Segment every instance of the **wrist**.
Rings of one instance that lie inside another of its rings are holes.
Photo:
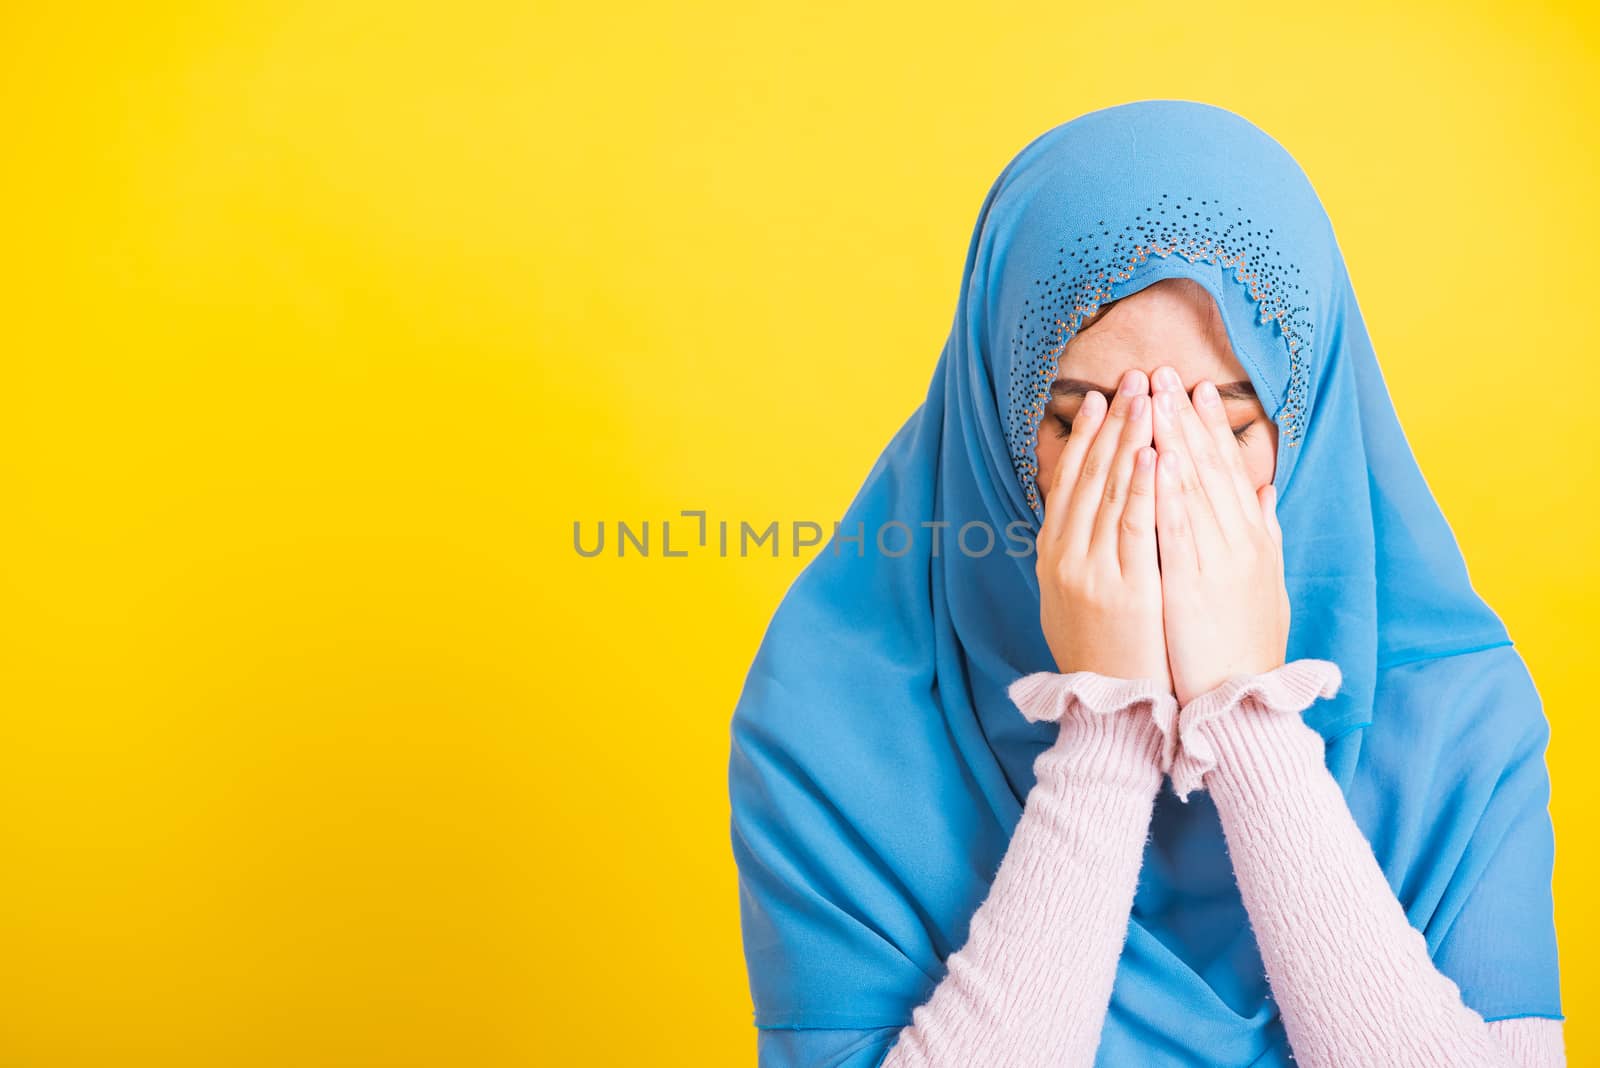
[[[1034,766],[1039,778],[1053,777],[1065,781],[1097,781],[1148,791],[1153,796],[1162,778],[1162,759],[1165,737],[1147,704],[1136,704],[1108,713],[1069,716],[1062,720],[1060,731],[1053,745],[1040,754]]]
[[[1262,654],[1253,656],[1245,656],[1231,662],[1212,661],[1211,664],[1222,664],[1204,672],[1185,672],[1181,686],[1175,689],[1180,706],[1185,706],[1200,697],[1217,690],[1234,678],[1264,675],[1285,665],[1285,657],[1280,654]]]
[[[1215,754],[1215,765],[1203,775],[1205,787],[1218,797],[1224,796],[1252,807],[1271,797],[1280,797],[1306,781],[1308,774],[1324,767],[1326,749],[1322,738],[1294,712],[1275,711],[1251,695],[1244,698],[1231,715],[1220,717],[1209,724],[1205,731]]]
[[[1178,704],[1163,682],[1153,677],[1119,678],[1086,671],[1068,673],[1037,672],[1014,681],[1007,693],[1031,722],[1054,721],[1061,726],[1054,744],[1036,757],[1035,770],[1041,779],[1088,781],[1119,784],[1154,794],[1165,766],[1168,736],[1160,723],[1172,723]]]
[[[1261,673],[1237,674],[1183,704],[1178,714],[1176,756],[1171,767],[1174,789],[1181,799],[1202,786],[1226,790],[1231,785],[1269,790],[1301,778],[1307,766],[1313,762],[1320,767],[1324,759],[1322,737],[1305,724],[1299,713],[1321,697],[1335,696],[1341,683],[1341,671],[1333,661],[1303,658]]]

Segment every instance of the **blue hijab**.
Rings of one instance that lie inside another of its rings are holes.
[[[953,326],[924,399],[878,457],[832,539],[793,582],[765,633],[732,718],[729,784],[743,941],[763,1065],[874,1065],[934,989],[992,883],[1056,725],[1026,721],[1005,688],[1022,674],[1055,668],[1042,632],[1031,542],[1042,520],[1032,452],[1059,351],[1100,304],[1174,276],[1199,281],[1218,303],[1233,348],[1279,429],[1275,481],[1293,618],[1287,656],[1330,658],[1343,670],[1342,690],[1303,713],[1327,743],[1326,758],[1393,889],[1441,969],[1483,1017],[1561,1016],[1551,890],[1553,849],[1542,701],[1502,622],[1471,586],[1462,555],[1416,464],[1389,397],[1331,225],[1307,177],[1282,146],[1240,116],[1210,105],[1159,99],[1106,108],[1053,128],[1027,145],[992,184],[970,239]],[[1097,1062],[1098,1066],[1287,1065],[1289,1051],[1209,799],[1198,793],[1185,805],[1160,793]]]

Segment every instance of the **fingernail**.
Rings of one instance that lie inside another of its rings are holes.
[[[1140,417],[1144,413],[1147,396],[1142,393],[1133,397],[1130,403],[1129,410],[1130,416],[1134,418]]]
[[[1173,390],[1181,388],[1181,381],[1173,368],[1164,366],[1157,371],[1155,377],[1159,385],[1164,389]]]
[[[1130,369],[1124,375],[1121,385],[1120,392],[1126,395],[1130,395],[1141,392],[1138,373],[1134,370]]]
[[[1161,413],[1170,415],[1173,411],[1175,402],[1173,393],[1169,390],[1163,390],[1157,393],[1156,400],[1156,404],[1157,408]]]
[[[1215,407],[1220,401],[1218,392],[1214,384],[1207,379],[1201,383],[1197,390],[1199,402],[1206,407]]]

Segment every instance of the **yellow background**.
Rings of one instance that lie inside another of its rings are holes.
[[[884,442],[922,396],[951,318],[970,229],[991,179],[1031,137],[1086,110],[1146,96],[1201,99],[1237,110],[1278,138],[1309,172],[1334,220],[1407,433],[1487,595],[1529,661],[1553,722],[1557,893],[1572,1063],[1600,1057],[1598,921],[1583,905],[1597,873],[1593,611],[1597,595],[1594,293],[1597,19],[1575,4],[1325,4],[1311,14],[1282,3],[939,6],[299,3],[7,6],[0,19],[4,217],[0,685],[0,1063],[9,1068],[754,1064],[724,787],[728,717],[762,628],[802,558],[580,559],[572,521],[660,521],[690,507],[733,521],[837,519]]]

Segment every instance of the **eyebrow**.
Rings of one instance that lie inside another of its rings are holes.
[[[1061,377],[1052,382],[1050,392],[1052,398],[1057,397],[1086,396],[1089,391],[1101,392],[1110,401],[1115,393],[1116,386],[1109,387],[1077,378]],[[1257,392],[1249,379],[1227,383],[1215,383],[1220,397],[1224,400],[1251,400],[1257,398]]]

